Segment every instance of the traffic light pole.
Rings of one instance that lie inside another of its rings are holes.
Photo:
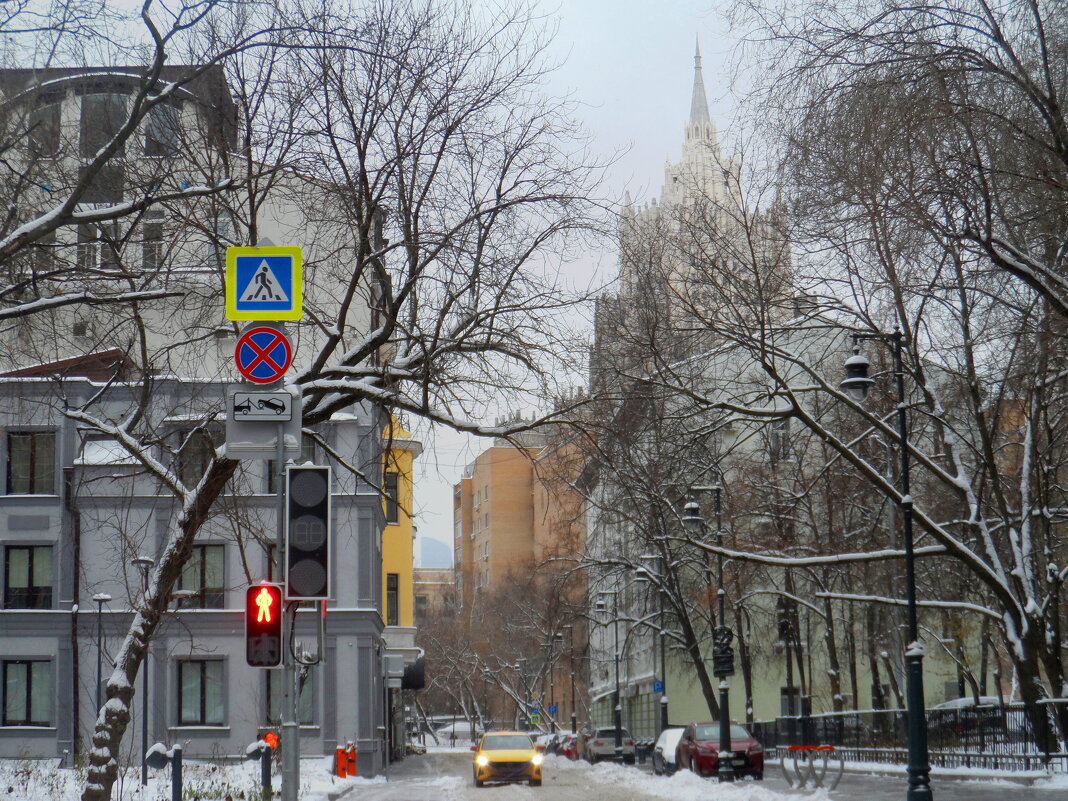
[[[299,780],[299,728],[296,715],[295,664],[290,644],[295,632],[297,603],[287,604],[283,601],[284,614],[282,653],[283,658],[282,695],[280,707],[281,727],[282,801],[298,801]],[[277,497],[277,538],[276,551],[279,560],[278,569],[284,584],[284,561],[286,553],[285,519],[286,515],[285,458],[284,425],[280,424],[278,428],[275,465]]]

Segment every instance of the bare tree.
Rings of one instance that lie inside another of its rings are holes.
[[[296,327],[303,358],[290,388],[302,396],[305,425],[313,426],[355,403],[410,413],[466,431],[504,436],[531,423],[486,428],[475,421],[486,407],[519,395],[557,394],[554,379],[574,373],[566,313],[580,298],[554,267],[595,233],[599,223],[593,196],[599,172],[565,105],[543,95],[545,36],[531,11],[521,6],[478,15],[461,3],[382,0],[358,9],[297,2],[268,10],[224,3],[198,3],[165,10],[147,2],[140,10],[146,57],[123,85],[123,111],[56,198],[7,220],[0,234],[0,259],[13,270],[7,297],[8,315],[30,318],[36,332],[58,327],[62,307],[107,301],[93,347],[118,349],[120,370],[90,401],[69,404],[64,412],[83,429],[118,442],[135,459],[159,494],[173,497],[175,509],[148,588],[117,655],[92,743],[85,801],[111,797],[136,677],[201,527],[219,511],[219,498],[239,464],[216,453],[219,397],[171,381],[179,366],[216,382],[229,374],[212,341],[232,332],[209,297],[221,297],[220,251],[228,244],[256,244],[266,220],[296,209],[306,247],[306,321]],[[234,85],[234,115],[219,121],[223,136],[191,136],[176,126],[173,161],[122,163],[136,178],[118,200],[83,206],[158,110],[204,76]],[[75,257],[42,270],[22,257],[42,246],[78,250],[71,233],[94,225],[93,247],[108,257],[99,272],[81,270]],[[7,164],[6,193],[14,199],[40,191],[47,159],[32,153]],[[140,242],[153,209],[165,210],[164,238],[135,258],[126,245]],[[34,122],[15,103],[7,120],[11,141],[22,141]],[[196,65],[171,76],[164,63],[178,52]],[[189,422],[178,436],[169,432],[172,412]],[[179,168],[198,180],[172,186]],[[196,258],[195,281],[184,268],[183,258]],[[145,253],[161,261],[146,271]],[[17,199],[5,208],[29,209]],[[49,29],[60,37],[69,25]]]

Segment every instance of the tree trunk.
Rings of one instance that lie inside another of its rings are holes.
[[[849,605],[846,636],[847,658],[849,668],[852,697],[852,707],[854,711],[860,710],[859,699],[859,681],[857,668],[856,651],[855,623],[852,605]]]
[[[149,644],[170,605],[172,590],[191,551],[194,539],[223,488],[236,469],[238,461],[217,459],[212,461],[207,479],[188,509],[179,516],[147,589],[141,610],[135,615],[118,655],[115,668],[106,686],[106,702],[97,721],[92,740],[86,784],[81,801],[108,801],[117,777],[121,743],[131,718],[129,706],[135,694],[135,682]]]
[[[841,690],[841,679],[839,658],[835,638],[835,630],[832,602],[830,598],[824,598],[825,624],[825,643],[827,651],[828,667],[828,676],[831,694],[833,712],[839,712],[843,711],[843,702]]]
[[[746,723],[752,724],[754,717],[754,708],[752,661],[748,640],[745,630],[746,619],[740,607],[735,608],[739,660],[741,667],[745,696]]]
[[[700,645],[688,615],[684,614],[678,615],[678,620],[685,642],[685,649],[691,659],[712,719],[719,719],[719,708],[716,696],[716,690],[701,651]]]

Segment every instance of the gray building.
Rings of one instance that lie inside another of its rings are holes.
[[[62,306],[8,321],[0,340],[0,757],[40,757],[84,753],[97,716],[97,658],[106,683],[143,589],[138,556],[158,561],[181,511],[176,493],[101,427],[73,420],[71,410],[86,410],[109,425],[138,409],[136,436],[148,456],[192,489],[223,439],[224,397],[240,381],[232,364],[237,328],[222,315],[221,260],[228,245],[249,245],[250,229],[240,192],[177,199],[107,223],[64,226],[4,266],[43,296],[60,294],[76,286],[110,292],[116,279],[136,278],[139,287],[167,293],[136,305]],[[122,754],[127,765],[139,763],[141,722],[147,719],[150,742],[182,742],[188,756],[238,755],[276,723],[281,671],[246,666],[243,609],[247,584],[269,577],[276,526],[276,494],[268,460],[243,461],[199,530],[161,630],[149,645],[147,704],[139,675]],[[300,460],[333,465],[333,583],[325,621],[324,663],[309,669],[301,697],[302,754],[320,754],[351,741],[358,746],[361,775],[382,769],[386,651],[381,610],[382,467],[380,411],[351,406],[305,435]],[[0,71],[0,95],[25,113],[26,134],[8,155],[33,181],[33,192],[4,177],[0,192],[25,220],[53,208],[133,107],[131,98],[145,80],[139,68]],[[192,185],[217,186],[242,167],[239,157],[215,158],[234,143],[234,109],[222,71],[216,68],[186,85],[151,113],[78,204],[78,210],[97,209]],[[369,330],[371,289],[341,306],[336,286],[344,279],[352,233],[335,221],[323,185],[291,172],[278,174],[259,208],[258,236],[305,248],[304,309],[349,333]],[[296,353],[291,375],[307,366],[326,337],[324,326],[296,323],[290,327]],[[314,651],[318,612],[302,609],[297,634]],[[186,67],[166,67],[160,81],[178,80]]]
[[[77,407],[102,387],[90,378],[51,379],[26,376],[0,379],[0,428],[2,435],[0,518],[4,606],[0,619],[4,703],[0,740],[0,757],[61,755],[84,747],[95,723],[97,652],[101,650],[105,683],[142,588],[135,557],[157,558],[176,507],[173,498],[114,442],[93,437],[63,415],[63,400]],[[245,462],[198,537],[175,594],[174,611],[152,643],[148,669],[148,722],[150,742],[183,742],[189,756],[236,755],[277,724],[280,671],[249,668],[244,659],[244,607],[246,586],[269,575],[268,556],[275,528],[276,498],[266,461]],[[333,595],[327,605],[324,664],[310,668],[301,699],[302,754],[331,753],[335,746],[352,740],[359,749],[361,774],[377,772],[382,763],[378,729],[383,719],[382,620],[380,612],[382,504],[378,490],[339,466],[314,442],[306,439],[303,457],[334,465],[332,500]],[[327,447],[353,465],[380,465],[380,429],[375,414],[358,409],[316,431]],[[221,408],[227,385],[170,381],[156,385],[154,408]],[[139,684],[127,737],[135,764],[145,704]],[[167,414],[159,424],[168,437],[186,438],[187,415]],[[318,610],[301,612],[301,638],[314,651]],[[179,448],[177,470],[195,470],[203,451]],[[113,388],[106,402],[123,407],[138,386]]]

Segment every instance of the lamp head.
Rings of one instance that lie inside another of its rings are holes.
[[[691,500],[686,503],[683,508],[682,521],[687,530],[692,534],[699,535],[704,524],[704,520],[701,514],[699,504]]]
[[[870,362],[859,350],[859,346],[855,346],[853,354],[845,361],[846,377],[839,386],[857,403],[863,403],[868,395],[871,385],[875,382],[868,375]]]

